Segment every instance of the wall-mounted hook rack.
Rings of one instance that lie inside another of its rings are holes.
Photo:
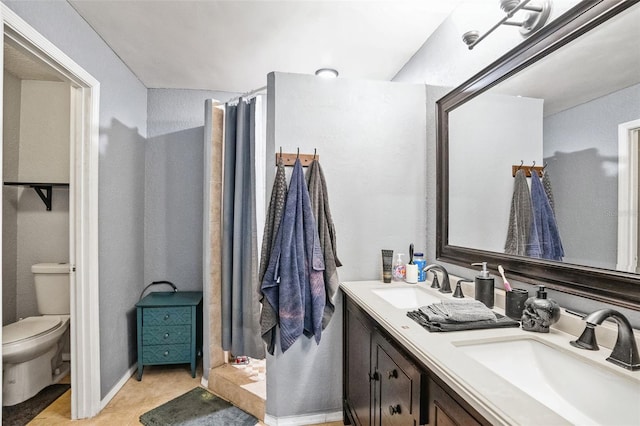
[[[33,188],[41,199],[45,205],[47,211],[51,211],[52,205],[52,195],[54,187],[69,188],[69,183],[47,183],[25,182],[4,182],[4,185],[11,186],[20,186]]]
[[[283,164],[286,166],[294,166],[296,159],[300,160],[302,166],[310,166],[313,160],[319,160],[319,156],[314,149],[314,154],[300,154],[298,149],[296,153],[282,153],[282,150],[280,148],[280,152],[276,154],[276,161],[280,158],[282,158]]]
[[[521,168],[524,172],[526,177],[531,177],[532,170],[533,171],[537,172],[537,173],[539,177],[543,177],[543,171],[544,167],[542,166],[536,166],[516,165],[512,165],[512,176],[515,177],[516,173]]]

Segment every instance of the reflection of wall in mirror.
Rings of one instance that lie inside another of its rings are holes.
[[[565,262],[611,269],[615,269],[617,260],[618,192],[618,124],[640,118],[640,85],[635,85],[544,118],[544,155],[552,181],[556,214],[565,252]]]
[[[500,252],[504,251],[514,181],[511,172],[511,166],[522,161],[529,166],[534,161],[541,166],[543,151],[542,140],[543,100],[485,93],[451,112],[449,116],[449,147],[450,151],[449,170],[449,244]]]

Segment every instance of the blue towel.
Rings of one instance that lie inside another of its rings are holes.
[[[534,257],[561,261],[564,255],[564,252],[554,213],[542,183],[537,173],[533,172],[531,183],[531,194],[533,218],[530,236],[530,241],[537,241],[538,246],[538,250],[531,250],[528,255]]]
[[[278,312],[280,327],[280,336],[281,348],[284,353],[302,334],[315,337],[316,343],[320,341],[322,329],[322,321],[326,300],[323,275],[324,263],[317,230],[310,203],[309,195],[300,162],[296,159],[287,196],[284,214],[277,234],[274,248],[261,287],[263,293],[270,303]]]

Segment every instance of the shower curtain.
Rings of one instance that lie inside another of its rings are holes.
[[[257,210],[263,211],[262,205],[257,209],[256,188],[261,185],[256,183],[256,163],[264,162],[264,158],[256,158],[256,149],[259,153],[263,144],[261,136],[261,99],[257,97],[248,101],[240,97],[237,105],[226,104],[225,109],[225,130],[223,172],[223,183],[222,277],[221,290],[222,344],[223,350],[231,352],[235,356],[245,355],[255,358],[265,358],[264,346],[261,337],[259,320],[260,314],[258,271],[258,247]],[[260,141],[257,148],[256,139]]]

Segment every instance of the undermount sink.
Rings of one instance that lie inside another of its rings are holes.
[[[456,346],[466,354],[572,423],[582,425],[606,424],[611,425],[640,425],[640,380],[635,380],[615,373],[589,360],[557,347],[528,337],[516,340],[483,342],[456,342]]]
[[[419,308],[419,307],[442,301],[438,297],[430,294],[420,287],[392,287],[388,288],[375,289],[371,291],[395,307],[399,309]]]

